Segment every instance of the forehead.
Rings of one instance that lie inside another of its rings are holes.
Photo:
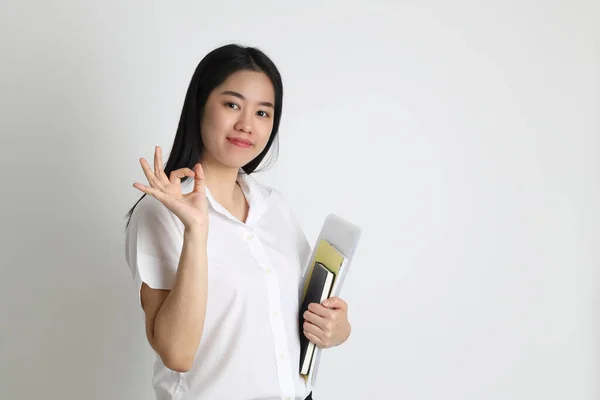
[[[229,76],[218,88],[219,92],[227,90],[238,92],[248,99],[249,101],[262,102],[268,101],[269,102],[274,103],[275,97],[274,89],[271,81],[267,75],[263,72],[251,71],[242,70],[244,71],[238,71]]]

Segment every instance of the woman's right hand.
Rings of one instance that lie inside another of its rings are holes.
[[[206,195],[205,179],[202,167],[199,163],[194,166],[194,170],[187,168],[182,168],[171,172],[170,177],[167,177],[162,166],[162,152],[160,147],[156,145],[154,159],[154,173],[145,159],[141,157],[140,161],[144,173],[151,187],[149,187],[137,182],[133,184],[134,187],[147,194],[151,195],[162,203],[181,220],[185,227],[186,231],[197,231],[204,234],[208,233],[208,207]],[[181,189],[181,178],[187,177],[194,177],[194,188],[189,194],[182,194]]]

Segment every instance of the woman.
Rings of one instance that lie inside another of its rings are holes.
[[[153,385],[158,399],[311,399],[311,389],[299,373],[299,325],[298,318],[303,272],[312,250],[286,200],[278,190],[260,184],[250,176],[265,157],[276,139],[282,110],[283,89],[280,74],[271,60],[259,49],[228,45],[211,51],[199,64],[189,85],[173,147],[164,170],[160,146],[155,148],[153,171],[143,157],[140,162],[149,184],[133,183],[144,195],[128,213],[126,253],[145,316],[147,339],[157,355],[154,370]],[[346,302],[336,297],[323,304],[313,304],[304,316],[303,333],[320,348],[340,345],[350,334]]]

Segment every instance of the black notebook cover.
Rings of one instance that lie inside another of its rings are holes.
[[[308,309],[308,305],[311,303],[315,303],[319,304],[330,295],[333,279],[327,279],[331,276],[332,278],[334,274],[322,264],[318,262],[316,262],[309,281],[304,299],[301,306],[299,318],[300,326],[300,366],[299,364],[301,374],[306,361],[310,366],[310,362],[314,349],[309,340],[304,334],[303,329],[303,325],[305,321],[304,314]]]

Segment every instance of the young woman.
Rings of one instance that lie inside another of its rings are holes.
[[[190,82],[171,153],[163,169],[161,147],[155,147],[154,169],[141,157],[140,163],[150,186],[135,182],[133,186],[145,194],[129,212],[126,233],[126,259],[131,270],[145,318],[147,339],[157,355],[154,370],[153,385],[158,400],[251,399],[311,399],[311,389],[299,373],[299,312],[303,272],[312,250],[287,201],[277,189],[260,184],[251,176],[276,141],[282,110],[283,87],[278,69],[264,53],[255,48],[227,45],[211,51],[199,64]],[[303,334],[322,349],[342,344],[350,335],[346,304],[341,298],[332,298],[321,304],[312,304],[304,317]]]

